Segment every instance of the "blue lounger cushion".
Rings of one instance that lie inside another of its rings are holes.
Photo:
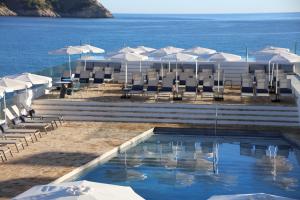
[[[105,74],[104,77],[106,79],[112,79],[112,74]]]
[[[104,79],[94,78],[94,83],[99,84],[100,84],[104,83]]]
[[[268,90],[266,89],[257,89],[256,92],[259,93],[268,93]]]
[[[163,92],[172,92],[172,87],[163,87],[163,89],[162,87],[160,91]]]
[[[77,72],[74,76],[74,78],[80,78],[80,74],[77,74]]]
[[[158,87],[156,86],[148,86],[147,89],[147,91],[152,92],[157,92],[158,91]]]
[[[186,85],[186,80],[180,80],[179,83],[181,85]]]
[[[223,86],[223,81],[219,81],[219,86]],[[217,86],[218,86],[218,81],[214,81],[214,85]]]
[[[199,85],[203,85],[203,80],[199,80],[198,84],[199,82]]]
[[[253,93],[253,88],[251,87],[242,87],[242,91],[241,89],[242,93]]]
[[[203,87],[203,92],[213,92],[213,88],[212,87],[204,86]]]
[[[280,88],[280,93],[283,94],[292,94],[292,89],[288,88]]]
[[[80,78],[79,81],[81,83],[89,83],[89,78]]]
[[[131,90],[134,91],[143,91],[144,87],[143,85],[133,85]]]
[[[185,91],[188,92],[196,92],[197,91],[197,87],[190,86],[186,86],[186,87]]]

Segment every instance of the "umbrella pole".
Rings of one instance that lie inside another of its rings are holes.
[[[271,88],[273,86],[273,82],[274,72],[274,66],[275,64],[273,62],[272,67],[272,73],[271,80],[272,78],[271,83]]]
[[[6,96],[5,91],[3,97],[4,103],[3,101],[4,109],[6,109]],[[4,111],[5,123],[8,122],[6,121],[7,119],[6,114]]]
[[[69,68],[70,80],[72,75],[71,68],[71,58],[69,54]]]
[[[269,79],[269,83],[270,85],[271,77],[270,69],[271,67],[271,61],[269,61],[268,66],[268,71]]]
[[[169,72],[171,72],[171,62],[169,60]]]
[[[125,62],[125,88],[127,88],[128,77],[128,73],[127,75],[128,71],[127,67],[128,69],[127,62]]]
[[[276,65],[276,97],[278,93],[278,62]]]
[[[163,64],[161,60],[160,59],[161,65],[161,77],[163,80],[163,74],[164,76],[163,69]]]
[[[220,75],[220,63],[218,63],[218,92],[219,94],[219,89]]]
[[[196,69],[195,67],[196,71],[195,69],[195,76],[197,80],[198,72],[198,63],[196,58]]]
[[[85,64],[84,69],[86,72],[86,69],[87,61],[85,57]]]
[[[178,71],[177,60],[176,62],[176,91],[178,95]]]
[[[140,72],[142,72],[142,61],[140,59]]]

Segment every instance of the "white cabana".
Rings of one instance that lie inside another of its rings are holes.
[[[170,62],[170,61],[175,62],[176,62],[176,90],[178,93],[178,68],[177,70],[178,66],[178,62],[196,62],[196,74],[197,72],[197,56],[195,56],[188,54],[181,53],[179,52],[180,53],[171,54],[161,58],[163,59],[161,60],[166,60]]]
[[[33,93],[31,89],[32,85],[31,83],[13,79],[5,77],[0,80],[0,87],[4,88],[6,92],[14,92],[13,103],[18,105],[31,106],[33,95]]]
[[[140,71],[141,73],[142,65],[142,61],[144,61],[148,59],[148,57],[143,55],[141,55],[134,53],[119,53],[109,58],[112,60],[120,61],[125,63],[125,86],[127,86],[128,80],[128,62],[140,62]]]
[[[48,52],[51,55],[67,55],[69,59],[68,60],[69,66],[70,78],[72,77],[71,62],[71,55],[78,55],[86,53],[90,52],[89,51],[85,49],[81,48],[77,46],[68,46],[66,47],[52,51]]]
[[[245,194],[227,195],[216,195],[209,198],[208,200],[260,200],[264,199],[275,200],[294,200],[289,198],[274,195],[262,193],[256,193],[254,194]]]
[[[33,99],[37,98],[43,95],[48,93],[48,89],[52,87],[52,78],[44,76],[28,73],[24,73],[19,75],[14,76],[13,80],[18,80],[31,83],[34,86],[32,87],[33,93]]]
[[[12,199],[15,200],[23,200],[34,199],[51,200],[55,199],[64,200],[143,200],[145,199],[135,193],[131,187],[113,185],[86,181],[79,181],[75,182],[69,182],[65,183],[36,186]]]
[[[163,57],[171,54],[175,54],[183,51],[184,49],[171,46],[167,46],[167,47],[159,49],[149,53],[150,54],[147,54],[149,57],[154,58],[154,59]]]

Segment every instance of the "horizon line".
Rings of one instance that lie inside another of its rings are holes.
[[[149,12],[145,13],[133,12],[130,13],[126,12],[112,12],[112,14],[131,14],[148,15],[220,15],[229,14],[233,15],[236,14],[238,15],[243,14],[247,15],[252,14],[300,14],[300,11],[290,11],[292,12],[286,11],[277,11],[279,12],[273,11],[275,12],[230,12],[218,13],[220,12],[212,13],[159,13],[153,13]]]

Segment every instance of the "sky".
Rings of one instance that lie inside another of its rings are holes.
[[[115,13],[148,13],[175,14],[179,13],[186,14],[197,14],[220,13],[258,13],[281,12],[300,12],[300,0],[100,0],[100,2],[112,12]]]

